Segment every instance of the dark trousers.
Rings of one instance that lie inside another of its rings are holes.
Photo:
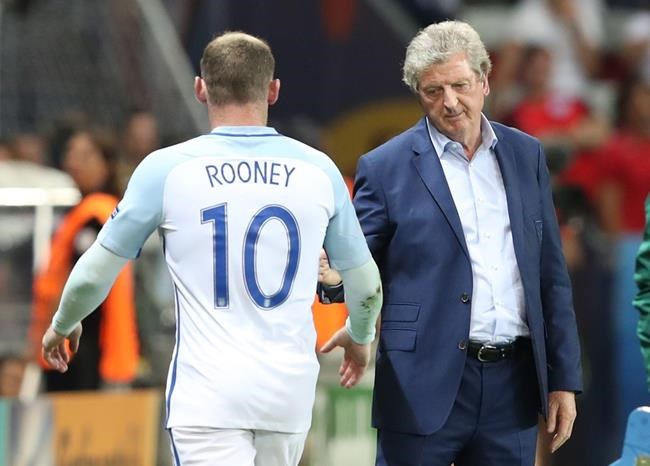
[[[489,363],[483,363],[472,357],[468,356],[459,392],[449,417],[441,429],[430,435],[418,435],[395,432],[382,429],[378,430],[377,466],[448,466],[453,463],[457,466],[533,466],[535,462],[535,453],[539,404],[538,388],[531,348],[527,345],[510,359]]]

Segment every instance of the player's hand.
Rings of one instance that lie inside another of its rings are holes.
[[[345,326],[336,332],[330,340],[323,345],[320,351],[326,354],[338,346],[344,348],[344,357],[339,370],[340,380],[341,387],[349,388],[355,386],[360,380],[365,372],[369,363],[370,357],[370,344],[361,345],[354,342],[347,331]]]
[[[324,285],[333,286],[337,285],[341,283],[341,277],[338,272],[330,268],[330,267],[327,255],[324,249],[321,249],[319,260],[319,268],[318,281]]]
[[[79,342],[82,332],[82,325],[78,324],[72,332],[67,337],[59,334],[50,326],[44,335],[42,341],[42,349],[43,357],[52,368],[62,373],[68,371],[68,364],[71,357],[66,346],[66,340],[69,341],[70,350],[74,353],[79,349]]]
[[[547,432],[553,436],[550,448],[552,454],[558,449],[571,437],[573,424],[577,414],[575,400],[575,393],[566,391],[551,391],[548,396],[549,400],[548,403],[549,413],[547,423]]]

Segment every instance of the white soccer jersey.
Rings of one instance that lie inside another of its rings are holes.
[[[309,429],[318,370],[311,306],[316,288],[319,250],[325,244],[333,267],[342,270],[359,266],[371,259],[341,174],[327,155],[265,127],[217,127],[212,133],[152,153],[136,168],[122,201],[99,235],[102,246],[123,257],[135,258],[141,245],[156,227],[163,237],[164,252],[174,284],[176,300],[176,343],[169,371],[167,387],[167,427],[192,426],[269,430],[283,432],[304,432]]]

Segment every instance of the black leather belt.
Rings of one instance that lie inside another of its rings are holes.
[[[468,345],[468,355],[475,358],[484,363],[495,362],[513,357],[522,349],[527,346],[530,347],[530,340],[527,338],[517,338],[516,340],[510,343],[502,344],[497,344],[474,342],[470,341]]]

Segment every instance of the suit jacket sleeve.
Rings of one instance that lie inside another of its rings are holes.
[[[561,390],[578,392],[582,391],[582,383],[579,341],[572,299],[571,285],[561,245],[560,233],[552,197],[550,178],[546,162],[546,158],[540,144],[538,156],[538,179],[541,195],[543,223],[543,232],[540,262],[541,266],[541,295],[544,318],[549,384],[549,391]]]
[[[355,178],[353,203],[363,232],[374,259],[381,269],[382,261],[386,247],[390,239],[391,228],[388,219],[383,189],[378,184],[378,178],[374,172],[374,166],[366,157],[362,157],[359,161]]]

